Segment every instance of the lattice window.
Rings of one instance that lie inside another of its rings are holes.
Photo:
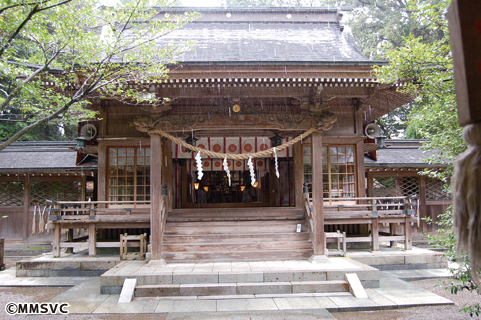
[[[31,198],[31,203],[32,205],[37,202],[41,204],[45,204],[46,199],[50,200],[61,201],[79,201],[81,194],[81,182],[77,181],[46,181],[42,182],[32,182],[30,186]]]
[[[24,194],[24,182],[0,182],[0,206],[23,206]]]
[[[444,182],[438,179],[426,177],[426,200],[444,200],[451,199],[451,195],[445,190]]]
[[[373,180],[373,196],[376,197],[392,197],[397,196],[397,181],[395,177],[374,177]]]
[[[343,146],[339,145],[322,146],[322,159],[323,181],[323,198],[348,198],[356,196],[356,186],[355,166],[356,164],[353,145]],[[303,150],[304,176],[304,182],[308,184],[310,195],[312,192],[312,153],[311,146],[304,145]]]
[[[373,197],[387,197],[406,196],[419,195],[419,177],[415,176],[408,177],[373,177]]]
[[[400,189],[400,193],[399,196],[410,196],[414,195],[418,196],[419,194],[419,177],[415,176],[410,176],[412,177],[402,177],[398,178],[399,185]]]
[[[109,151],[109,200],[114,201],[139,201],[150,200],[150,148],[146,147],[141,148],[111,147]]]

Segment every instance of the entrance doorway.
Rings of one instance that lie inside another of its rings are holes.
[[[198,172],[194,160],[183,160],[173,161],[174,171],[174,208],[215,208],[285,206],[294,206],[294,198],[292,172],[292,159],[278,161],[279,178],[276,177],[274,160],[265,158],[256,160],[255,180],[252,184],[249,168],[242,162],[229,164],[230,170],[230,186],[227,174],[224,170],[215,169],[217,160],[206,160],[211,163],[204,163],[204,167],[202,179],[198,180]],[[237,165],[238,170],[234,170]]]

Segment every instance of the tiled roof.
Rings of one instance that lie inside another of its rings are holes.
[[[201,17],[183,28],[175,31],[161,38],[158,42],[160,47],[168,43],[179,43],[179,41],[191,41],[195,44],[193,50],[184,54],[176,60],[181,63],[248,63],[253,62],[257,64],[268,63],[324,63],[328,64],[343,63],[372,63],[358,50],[350,33],[345,30],[339,23],[340,15],[338,9],[312,8],[301,10],[293,8],[229,9],[213,9],[207,10],[199,8],[193,8],[200,11]],[[287,19],[288,14],[292,17]],[[230,14],[230,18],[225,17]]]
[[[70,146],[75,146],[75,142],[18,142],[11,145],[0,152],[0,171],[31,170],[45,169],[46,170],[69,170],[82,169],[78,166],[76,166],[77,152],[68,148]],[[95,167],[98,165],[90,163],[87,167]]]
[[[420,149],[421,143],[417,140],[387,140],[388,147],[383,149],[376,150],[377,158],[377,162],[365,154],[365,167],[428,167],[431,165],[426,160],[434,153],[431,151]]]

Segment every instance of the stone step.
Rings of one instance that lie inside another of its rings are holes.
[[[322,293],[301,293],[279,294],[258,294],[254,295],[250,294],[238,295],[220,295],[198,296],[154,296],[156,297],[148,296],[144,297],[140,296],[138,297],[134,297],[133,300],[142,301],[148,300],[149,301],[154,300],[158,301],[165,300],[178,300],[176,301],[185,300],[226,300],[249,299],[258,299],[265,298],[263,299],[274,298],[294,298],[298,299],[300,298],[325,297],[352,297],[352,294],[348,292],[324,292]]]
[[[186,296],[241,295],[276,294],[318,293],[337,292],[348,292],[349,286],[347,281],[337,280],[329,281],[300,281],[278,282],[263,282],[241,283],[215,283],[193,284],[171,284],[141,285],[135,287],[134,297]]]

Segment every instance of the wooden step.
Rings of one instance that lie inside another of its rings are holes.
[[[313,251],[306,224],[296,208],[232,208],[226,209],[216,208],[214,209],[176,209],[169,213],[163,237],[162,257],[167,261],[225,261],[266,260],[307,259],[312,255]],[[297,232],[297,226],[301,224],[301,232]]]
[[[243,234],[247,235],[252,234],[262,234],[291,233],[296,233],[297,223],[276,223],[272,222],[264,224],[262,223],[248,223],[248,221],[229,223],[224,222],[220,223],[214,222],[184,222],[167,223],[164,231],[164,235],[191,235],[214,234]],[[301,232],[306,232],[307,228],[305,224],[301,224]]]
[[[269,220],[260,222],[258,221],[238,221],[222,220],[217,221],[198,221],[172,222],[168,221],[165,227],[187,227],[220,226],[262,226],[266,227],[275,226],[296,226],[299,222],[294,221],[278,220]]]
[[[285,219],[298,220],[303,219],[302,212],[297,209],[291,208],[265,208],[261,209],[257,208],[252,209],[242,208],[233,208],[231,209],[175,209],[170,212],[167,219],[169,221],[189,221],[234,220],[287,220]]]
[[[313,253],[313,249],[298,249],[294,250],[267,250],[245,251],[239,251],[231,252],[227,251],[211,252],[162,252],[162,258],[167,262],[176,262],[180,261],[185,262],[214,261],[254,261],[277,260],[287,260],[308,259]]]
[[[254,242],[291,241],[299,241],[310,240],[310,236],[308,232],[295,233],[292,232],[288,233],[276,233],[256,234],[252,234],[246,239],[246,235],[240,234],[216,234],[194,235],[163,235],[163,244],[167,245],[168,244],[197,243],[228,243],[247,242],[245,241]]]
[[[310,240],[306,241],[270,242],[254,242],[232,243],[223,243],[219,244],[215,243],[197,244],[194,243],[190,244],[179,244],[163,245],[161,249],[165,252],[204,252],[227,251],[233,252],[236,251],[245,251],[268,250],[304,249],[311,249],[312,245]]]

